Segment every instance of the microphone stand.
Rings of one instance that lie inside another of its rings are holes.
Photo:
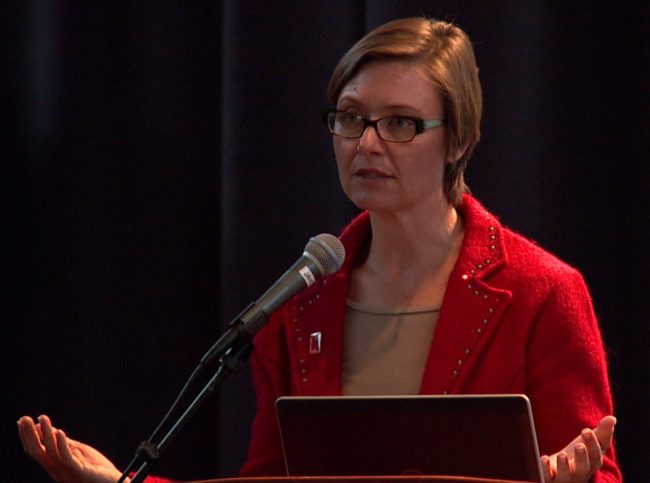
[[[313,283],[318,276],[331,274],[340,268],[345,256],[345,250],[338,238],[327,234],[321,234],[309,241],[302,256],[257,301],[250,304],[234,321],[230,323],[226,332],[208,351],[201,360],[199,365],[163,420],[147,441],[140,444],[133,459],[122,474],[118,483],[122,483],[131,470],[142,460],[144,460],[131,482],[141,483],[151,469],[152,464],[158,460],[161,454],[200,406],[222,383],[227,376],[240,370],[244,362],[250,355],[253,349],[252,343],[253,337],[267,322],[270,314],[293,296]],[[195,374],[217,357],[220,364],[217,372],[158,445],[153,442],[160,428],[166,425],[169,415],[175,411],[176,405],[185,394],[186,389],[194,379]]]
[[[234,321],[230,323],[227,330],[202,358],[200,364],[204,366],[216,357],[220,357],[219,366],[215,374],[163,438],[158,445],[150,441],[141,443],[135,454],[144,460],[132,479],[130,483],[141,483],[151,471],[152,465],[158,461],[162,453],[173,440],[193,415],[201,406],[217,389],[229,375],[240,372],[253,350],[252,339],[254,334],[266,323],[267,317],[263,311],[259,311],[253,319],[244,321],[242,316],[255,304],[251,303]],[[123,479],[132,465],[123,474]]]
[[[233,348],[226,353],[221,360],[219,367],[216,373],[168,432],[157,446],[150,442],[143,443],[140,447],[141,454],[145,460],[131,480],[131,483],[141,483],[151,470],[152,465],[157,461],[162,453],[173,440],[193,415],[207,399],[223,382],[229,375],[239,372],[252,352],[253,348],[252,343],[248,342],[240,346]]]

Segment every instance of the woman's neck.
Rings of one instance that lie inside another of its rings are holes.
[[[403,308],[441,305],[448,279],[458,257],[463,237],[463,222],[457,211],[451,206],[447,204],[436,211],[429,210],[426,217],[415,216],[412,212],[406,215],[371,212],[372,237],[367,258],[353,271],[349,296],[352,300],[376,307],[392,308],[399,307]]]
[[[463,228],[462,219],[456,209],[448,203],[437,205],[436,210],[427,210],[426,214],[420,215],[412,212],[404,213],[381,213],[371,212],[372,240],[366,263],[372,266],[380,267],[387,271],[413,270],[418,267],[434,269],[444,263],[450,255],[457,254],[462,242]]]

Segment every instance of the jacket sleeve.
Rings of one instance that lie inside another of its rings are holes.
[[[290,394],[289,358],[285,333],[283,329],[282,320],[285,309],[281,309],[272,316],[268,325],[258,333],[254,341],[254,349],[251,359],[251,364],[256,397],[257,411],[253,422],[247,458],[240,471],[240,476],[259,476],[286,475],[280,435],[275,408],[275,402],[278,397]]]
[[[155,476],[147,476],[144,480],[143,479],[144,483],[178,483],[178,480],[173,480],[161,477]],[[130,479],[134,477],[136,473],[134,472],[129,475]]]
[[[529,339],[526,360],[526,391],[531,400],[541,454],[552,454],[560,450],[576,437],[582,429],[596,427],[602,417],[614,413],[608,377],[605,353],[599,328],[587,288],[581,275],[573,269],[569,269],[557,278],[540,310]],[[605,455],[603,466],[593,477],[593,482],[621,482],[622,478],[616,459],[613,443]]]

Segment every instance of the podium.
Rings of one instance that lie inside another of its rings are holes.
[[[400,482],[413,483],[541,483],[530,481],[497,479],[440,475],[442,476],[342,476],[308,477],[304,476],[298,477],[266,477],[244,478],[231,478],[200,480],[193,481],[187,483],[325,483],[329,482],[342,483],[396,483]]]

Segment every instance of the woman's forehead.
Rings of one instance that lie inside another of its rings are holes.
[[[375,60],[365,63],[342,89],[337,104],[348,102],[362,104],[380,104],[385,107],[397,107],[434,108],[440,104],[441,100],[433,84],[429,79],[423,66],[412,62],[391,59],[393,60]]]

